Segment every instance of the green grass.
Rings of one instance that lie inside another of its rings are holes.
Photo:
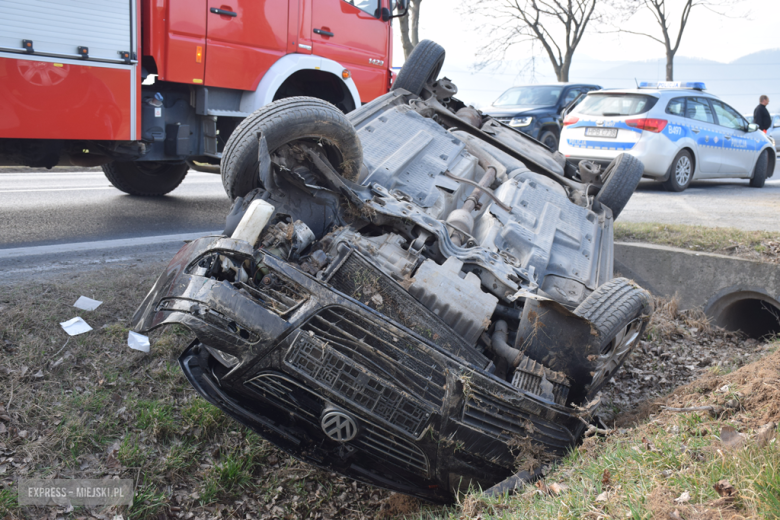
[[[132,506],[130,505],[128,518],[131,520],[149,520],[159,518],[159,516],[167,507],[169,500],[167,495],[152,484],[142,484],[137,487],[135,493]]]
[[[749,231],[731,228],[648,223],[616,222],[614,228],[615,241],[645,242],[707,252],[731,253],[735,249],[745,249],[761,253],[768,252],[767,243],[775,243],[780,242],[780,233],[761,231]]]
[[[8,488],[0,490],[0,517],[4,518],[18,508],[17,496],[18,496],[17,492],[15,488]]]
[[[172,405],[158,400],[143,399],[138,401],[134,406],[137,412],[136,421],[137,426],[157,438],[165,439],[174,433],[177,428],[176,422],[174,418],[174,409]]]

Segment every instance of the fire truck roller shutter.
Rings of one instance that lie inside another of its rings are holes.
[[[37,0],[29,3],[21,2],[0,1],[0,49],[22,51],[22,40],[31,40],[33,53],[68,58],[84,58],[118,62],[124,62],[121,52],[134,52],[136,43],[134,37],[133,4],[127,0],[102,0],[98,2],[85,2],[81,0]]]
[[[287,80],[296,73],[304,71],[319,71],[331,74],[337,78],[346,88],[352,101],[352,108],[356,108],[361,106],[360,96],[352,78],[342,79],[342,72],[346,68],[334,61],[314,55],[294,54],[289,54],[279,59],[265,74],[254,92],[245,92],[242,96],[240,107],[241,112],[250,113],[274,101],[277,93]],[[316,92],[312,92],[309,96],[317,97]]]

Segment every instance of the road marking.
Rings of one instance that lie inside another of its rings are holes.
[[[196,239],[204,236],[221,234],[221,231],[205,232],[157,236],[87,242],[63,244],[6,249],[0,249],[0,259],[4,259],[29,256],[52,255],[67,253],[131,247],[136,247]]]
[[[110,185],[106,186],[90,186],[66,188],[67,187],[59,188],[26,188],[14,189],[0,190],[0,193],[17,193],[32,192],[30,193],[45,192],[72,191],[91,190],[101,190],[105,189],[116,190],[116,188]],[[221,180],[218,180],[214,182],[191,182],[181,186],[185,187],[199,185],[221,184]]]
[[[113,189],[117,189],[112,186],[88,187],[68,188],[56,188],[20,189],[16,189],[0,190],[0,193],[12,193],[35,192],[45,192],[68,191],[90,190]]]

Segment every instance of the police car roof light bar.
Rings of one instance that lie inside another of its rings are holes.
[[[707,89],[703,82],[684,82],[666,81],[664,82],[639,82],[639,88],[658,89],[689,89],[702,91]]]

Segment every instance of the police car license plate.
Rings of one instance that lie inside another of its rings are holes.
[[[589,127],[585,129],[585,135],[587,136],[609,138],[617,138],[618,128],[607,128],[593,127]]]

